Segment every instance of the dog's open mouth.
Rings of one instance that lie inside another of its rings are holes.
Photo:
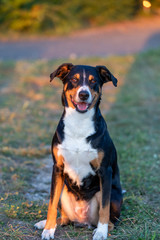
[[[72,96],[70,96],[71,98],[71,100],[74,106],[78,112],[83,113],[87,112],[87,111],[92,104],[95,99],[95,95],[93,98],[91,103],[88,103],[84,101],[85,102],[78,102],[74,101]]]
[[[79,104],[78,102],[76,106],[78,110],[83,112],[87,110],[89,106],[90,105],[84,102],[80,102]]]
[[[77,102],[73,101],[73,98],[72,101],[73,104],[76,108],[76,110],[82,113],[86,112],[88,109],[90,105],[91,104],[89,104],[85,102]]]

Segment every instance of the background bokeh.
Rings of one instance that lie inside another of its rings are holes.
[[[121,1],[113,0],[106,1],[102,0],[70,0],[72,1],[64,0],[48,0],[44,1],[40,0],[1,0],[0,5],[0,30],[5,32],[8,31],[22,32],[35,33],[48,32],[54,34],[62,34],[70,32],[76,29],[84,28],[94,26],[105,25],[106,23],[125,20],[126,19],[132,19],[139,15],[144,14],[143,7],[143,0],[119,0]],[[158,7],[160,7],[160,3],[159,0],[151,0],[152,7],[151,8],[150,14],[156,13]]]

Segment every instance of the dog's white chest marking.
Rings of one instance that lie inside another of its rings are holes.
[[[82,179],[88,175],[89,174],[95,175],[95,173],[91,167],[89,162],[98,157],[98,155],[97,150],[92,148],[91,144],[86,141],[86,138],[91,135],[95,133],[94,124],[92,118],[94,113],[94,109],[92,109],[85,113],[80,113],[78,112],[74,109],[70,108],[66,108],[66,113],[64,119],[64,139],[62,143],[58,145],[58,150],[59,148],[58,154],[63,156],[64,158],[64,173],[67,173],[72,180],[79,185],[81,184]]]

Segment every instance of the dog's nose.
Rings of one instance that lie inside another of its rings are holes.
[[[84,101],[85,99],[86,101],[89,97],[89,95],[88,91],[85,91],[83,90],[79,92],[79,98]]]

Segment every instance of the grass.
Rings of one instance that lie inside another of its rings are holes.
[[[50,146],[51,140],[62,111],[60,95],[63,84],[58,80],[54,80],[52,85],[49,82],[49,75],[62,61],[52,61],[40,60],[31,62],[26,61],[8,62],[0,62],[0,158],[0,191],[1,195],[0,200],[0,235],[2,240],[7,239],[13,240],[22,239],[40,239],[41,231],[34,230],[33,225],[35,222],[46,218],[47,210],[47,205],[45,201],[28,199],[26,194],[32,190],[33,196],[37,194],[36,190],[31,183],[35,182],[38,185],[36,181],[36,176],[45,168],[43,159],[48,157],[50,153]],[[139,240],[156,240],[160,238],[160,228],[159,217],[160,211],[159,202],[160,198],[159,193],[159,176],[160,154],[159,150],[160,146],[159,140],[160,130],[160,110],[159,106],[160,98],[160,74],[159,70],[160,62],[160,50],[156,50],[134,56],[84,59],[74,60],[73,63],[79,64],[106,65],[115,75],[119,80],[119,87],[115,88],[110,84],[105,85],[103,91],[103,100],[101,106],[103,114],[107,121],[110,133],[118,151],[122,185],[127,192],[124,196],[124,202],[120,221],[118,227],[110,234],[108,239]],[[63,228],[58,227],[55,239],[91,239],[92,231],[85,228],[83,230],[72,226],[68,226]],[[65,59],[64,62],[69,61]]]

